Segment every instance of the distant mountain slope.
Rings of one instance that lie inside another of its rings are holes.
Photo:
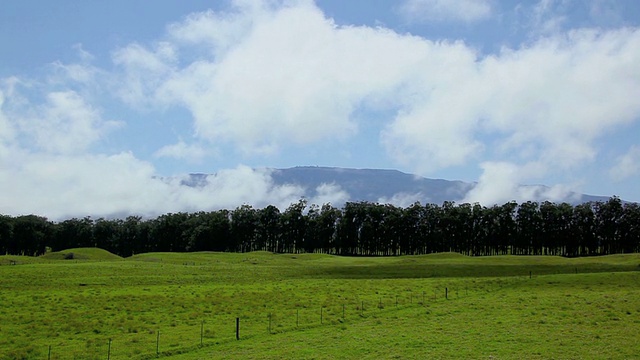
[[[427,178],[394,170],[300,166],[286,169],[270,169],[272,181],[275,186],[288,185],[296,185],[304,189],[304,198],[313,199],[318,195],[318,189],[323,185],[332,185],[348,194],[348,201],[363,201],[387,203],[391,203],[402,206],[407,206],[415,202],[441,204],[446,201],[462,202],[465,197],[476,185],[475,183]],[[586,195],[573,193],[569,195],[565,201],[575,204],[590,201],[607,201],[608,197]],[[543,198],[549,188],[542,185],[522,185],[521,188],[538,197],[537,201],[552,200]],[[183,184],[190,186],[202,186],[207,184],[207,174],[192,174],[188,179],[183,180]]]
[[[369,201],[374,202],[401,197],[412,198],[423,203],[435,203],[440,204],[445,201],[458,201],[464,198],[465,194],[472,188],[473,184],[457,181],[424,178],[394,170],[337,168],[325,167],[293,167],[295,168],[273,170],[272,178],[276,184],[293,184],[300,185],[312,191],[322,184],[335,184],[348,193],[351,201]],[[311,198],[315,194],[309,194]]]

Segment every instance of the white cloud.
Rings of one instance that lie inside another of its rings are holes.
[[[558,33],[562,30],[564,25],[567,21],[566,15],[564,15],[566,5],[566,1],[558,0],[540,0],[530,9],[526,10],[529,17],[529,25],[533,35],[546,35]]]
[[[5,166],[0,171],[0,182],[12,191],[0,192],[0,213],[14,215],[35,213],[57,220],[81,216],[125,216],[131,214],[153,217],[168,212],[232,209],[244,203],[259,207],[272,204],[284,209],[301,198],[304,193],[303,189],[292,185],[274,185],[268,170],[254,170],[245,166],[222,170],[216,174],[208,176],[206,186],[194,187],[183,185],[181,178],[158,178],[153,167],[150,163],[136,159],[130,152],[111,155],[60,155],[34,154],[22,151],[0,158]]]
[[[197,162],[209,155],[210,151],[198,144],[188,144],[181,140],[177,143],[173,144],[164,146],[154,153],[154,156],[159,157],[165,157],[169,158],[180,159]]]
[[[488,156],[521,161],[539,161],[569,170],[593,159],[597,151],[592,144],[595,139],[637,121],[640,110],[640,102],[627,94],[640,93],[640,69],[635,64],[640,62],[640,30],[623,29],[604,32],[583,30],[541,40],[528,47],[514,50],[505,48],[500,54],[481,59],[473,58],[472,53],[441,70],[438,74],[453,74],[449,79],[428,78],[423,80],[423,87],[431,86],[420,103],[411,110],[401,114],[389,125],[382,138],[389,151],[400,162],[422,172],[464,163],[469,160]],[[486,134],[491,135],[491,143],[485,140]]]
[[[315,195],[309,200],[309,204],[315,204],[319,205],[330,204],[336,207],[340,207],[344,205],[350,199],[350,195],[338,185],[334,183],[328,184],[324,183],[315,188]]]
[[[35,213],[56,220],[80,216],[123,216],[131,214],[153,216],[168,212],[205,210],[222,208],[231,209],[244,203],[260,207],[272,204],[284,209],[304,196],[304,190],[297,186],[274,184],[269,170],[254,170],[245,166],[222,170],[208,177],[206,186],[192,187],[184,185],[181,177],[169,178],[159,177],[152,163],[138,159],[130,151],[111,154],[94,153],[92,145],[100,142],[109,131],[122,123],[103,120],[100,110],[93,106],[80,94],[74,91],[50,91],[47,84],[31,82],[28,89],[17,90],[26,83],[16,79],[4,79],[0,85],[0,182],[6,191],[0,192],[0,213],[14,215]],[[161,149],[159,156],[198,156],[198,146],[181,143]],[[337,189],[329,187],[318,193],[326,199],[340,199],[344,194]]]
[[[153,96],[166,77],[172,73],[175,61],[177,61],[175,51],[170,43],[164,42],[159,42],[150,50],[136,43],[129,45],[114,52],[112,59],[115,65],[124,70],[123,72],[114,78],[112,85],[119,98],[127,104],[140,108],[145,108],[151,105],[157,106],[159,104],[153,102]]]
[[[7,118],[3,110],[5,102],[5,97],[4,93],[0,88],[0,145],[1,145],[13,140],[15,136],[15,130],[13,126]]]
[[[245,154],[263,153],[270,154],[277,152],[284,144],[306,144],[326,139],[345,138],[357,132],[358,125],[352,118],[352,112],[360,108],[411,106],[414,97],[418,100],[424,97],[424,87],[431,88],[431,84],[422,84],[415,80],[433,77],[440,81],[451,79],[453,71],[446,71],[447,63],[456,64],[460,56],[465,58],[474,53],[460,44],[437,44],[415,37],[400,35],[389,30],[364,27],[338,27],[310,2],[303,2],[295,6],[240,14],[225,18],[210,12],[191,16],[183,22],[171,25],[169,38],[177,43],[172,48],[181,49],[178,58],[201,54],[197,59],[177,68],[171,59],[167,60],[136,44],[117,53],[127,53],[127,62],[117,55],[115,62],[123,68],[126,79],[124,94],[130,94],[129,99],[144,101],[152,97],[161,106],[175,105],[187,108],[193,115],[196,136],[217,144],[221,141],[232,144]],[[214,31],[220,27],[222,31],[214,36],[198,35],[198,31]],[[136,64],[157,63],[149,70]]]
[[[541,1],[535,5],[534,22],[548,35],[519,48],[505,48],[497,54],[484,57],[462,42],[436,42],[379,28],[337,26],[311,2],[292,2],[282,6],[259,4],[254,7],[240,4],[233,13],[196,13],[169,27],[166,43],[171,55],[135,44],[127,48],[128,61],[115,60],[132,80],[132,98],[150,99],[161,106],[182,106],[193,114],[195,135],[198,139],[218,146],[222,143],[231,144],[243,154],[275,154],[283,147],[352,136],[368,123],[353,117],[354,110],[393,110],[397,114],[386,122],[379,139],[392,159],[423,176],[443,168],[467,164],[471,160],[505,161],[518,163],[539,162],[569,171],[595,159],[598,150],[592,145],[595,139],[638,120],[640,103],[628,95],[640,92],[640,30],[632,28],[605,31],[584,29],[560,33],[561,18],[553,18],[567,5],[561,2]],[[149,82],[137,65],[151,63]],[[490,8],[490,3],[478,2],[478,6]]]
[[[625,95],[639,91],[640,31],[631,28],[612,31],[580,30],[544,38],[519,49],[504,49],[498,54],[483,58],[463,43],[435,42],[382,29],[337,26],[309,1],[281,7],[259,6],[248,11],[229,14],[206,13],[190,15],[183,22],[170,25],[166,51],[149,50],[137,43],[119,52],[116,61],[134,81],[126,82],[130,99],[151,99],[162,106],[183,106],[193,114],[195,134],[198,138],[216,144],[229,143],[244,154],[273,154],[289,144],[305,144],[354,135],[365,123],[357,123],[351,116],[356,109],[397,109],[397,115],[382,132],[381,141],[392,158],[422,174],[485,157],[487,149],[495,156],[515,156],[527,160],[542,160],[568,167],[593,159],[597,152],[590,143],[604,132],[632,121],[640,110],[639,102]],[[552,2],[540,2],[537,6],[543,14],[556,5]],[[200,54],[196,60],[176,66],[185,55]],[[487,133],[496,140],[489,144],[483,139]]]
[[[35,111],[31,112],[19,121],[20,130],[23,136],[32,139],[39,148],[47,152],[58,153],[74,153],[84,151],[109,131],[121,125],[119,122],[102,120],[100,112],[85,102],[83,98],[73,91],[66,91],[62,92],[53,92],[46,94],[46,103],[35,107]]]
[[[488,206],[514,201],[520,203],[528,201],[537,201],[570,202],[578,200],[579,195],[571,186],[557,185],[550,187],[530,185],[524,187],[522,180],[542,177],[548,171],[542,163],[529,163],[521,165],[505,162],[485,162],[480,165],[483,171],[476,186],[470,190],[461,203],[478,203]]]
[[[395,206],[405,208],[409,207],[413,204],[416,203],[417,199],[424,199],[425,195],[421,192],[415,193],[411,193],[402,192],[394,194],[391,198],[383,197],[378,199],[377,202],[381,204],[391,204]]]
[[[628,151],[628,152],[618,158],[616,164],[610,168],[609,173],[610,177],[615,181],[622,181],[637,175],[640,174],[640,146],[634,144]]]
[[[405,0],[399,9],[400,13],[406,18],[412,21],[438,22],[449,21],[473,22],[486,19],[490,17],[492,13],[492,1],[488,0]]]
[[[161,146],[154,156],[198,160],[222,145],[230,145],[245,155],[274,154],[288,146],[349,139],[368,126],[367,111],[381,111],[392,115],[384,121],[379,140],[392,160],[422,174],[483,159],[483,176],[466,201],[489,203],[545,197],[560,198],[569,194],[570,186],[519,188],[554,168],[559,173],[571,170],[593,160],[599,152],[594,141],[638,121],[640,103],[632,94],[640,94],[640,30],[634,27],[615,30],[577,30],[560,34],[561,18],[548,22],[555,2],[538,2],[541,33],[551,34],[523,46],[484,57],[462,42],[436,42],[382,28],[338,26],[310,1],[272,2],[237,1],[231,13],[199,12],[169,26],[165,37],[150,44],[134,43],[112,52],[113,71],[91,67],[92,56],[80,48],[81,64],[54,63],[55,81],[46,84],[4,79],[0,88],[0,161],[0,181],[13,190],[0,195],[1,212],[14,214],[35,211],[53,217],[114,214],[126,212],[150,215],[166,212],[235,207],[244,202],[259,206],[274,204],[285,208],[304,194],[304,188],[274,185],[268,172],[240,166],[209,177],[207,186],[192,188],[181,185],[180,179],[159,179],[153,165],[128,152],[109,154],[94,153],[94,146],[121,123],[106,120],[96,94],[88,94],[72,84],[87,84],[109,90],[133,108],[155,111],[173,107],[185,109],[192,115],[194,137]],[[491,16],[491,2],[457,2],[459,13],[446,15],[444,2],[434,2],[435,10],[452,20],[475,21]],[[332,183],[318,187],[311,202],[340,204],[349,194]],[[610,172],[616,178],[627,177],[639,157],[634,147]],[[401,204],[407,196],[399,194],[387,200]],[[429,2],[409,1],[416,6]]]

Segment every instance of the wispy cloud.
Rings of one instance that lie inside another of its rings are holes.
[[[199,162],[208,155],[209,151],[201,145],[197,144],[188,144],[181,140],[174,144],[164,146],[155,152],[153,156],[159,157],[163,157],[186,160],[188,161]]]
[[[492,15],[492,0],[405,0],[399,8],[399,13],[407,19],[411,21],[426,22],[445,22],[452,21],[469,23],[487,19]]]
[[[634,145],[623,155],[617,158],[617,160],[613,167],[610,168],[609,173],[611,178],[616,181],[622,181],[637,175],[640,174],[640,146]]]

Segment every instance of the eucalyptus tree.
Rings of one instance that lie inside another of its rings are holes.
[[[567,252],[567,256],[586,256],[598,254],[598,241],[595,232],[595,216],[592,203],[582,203],[573,207],[572,222],[573,235],[576,248],[572,254],[571,247]]]
[[[25,215],[14,218],[13,227],[13,240],[10,244],[9,253],[33,256],[41,255],[45,253],[47,244],[53,233],[53,224],[44,217],[33,215]]]
[[[53,251],[60,251],[65,249],[83,247],[93,247],[97,246],[96,242],[93,236],[93,220],[88,217],[81,219],[75,218],[69,219],[53,225],[54,231],[52,238],[48,240]]]
[[[337,234],[338,232],[338,226],[341,220],[343,214],[341,210],[332,206],[331,204],[324,204],[321,208],[316,222],[318,242],[320,249],[325,253],[337,254],[340,253],[340,245]]]
[[[306,218],[304,214],[306,206],[306,200],[301,200],[296,203],[292,203],[282,214],[280,218],[282,231],[282,248],[278,248],[278,252],[296,253],[301,251],[303,248],[304,239],[306,227]]]
[[[245,252],[252,251],[257,232],[259,221],[258,212],[251,206],[245,204],[235,209],[231,214],[231,236],[230,251],[237,252]],[[278,249],[278,252],[283,252],[283,249]]]
[[[623,207],[623,214],[620,223],[622,253],[629,253],[640,252],[640,205],[637,203],[625,203]]]
[[[426,240],[424,231],[425,227],[424,220],[425,208],[418,202],[417,202],[403,209],[398,209],[391,214],[393,221],[399,222],[398,227],[400,227],[399,233],[391,241],[389,245],[389,251],[391,255],[396,255],[413,248],[412,252],[425,253],[425,248],[424,243]]]
[[[357,253],[359,246],[359,236],[362,224],[361,203],[351,202],[347,202],[342,211],[342,215],[337,230],[338,241],[337,244],[337,253],[343,255],[353,255]]]
[[[270,205],[262,209],[258,210],[258,214],[259,220],[256,237],[256,242],[254,248],[257,250],[265,250],[273,252],[277,252],[282,241],[282,222],[281,218],[282,216],[279,210],[276,206]]]
[[[8,254],[10,245],[13,241],[13,218],[9,216],[4,215],[0,215],[0,255]]]
[[[188,227],[187,221],[190,217],[188,213],[181,212],[179,213],[170,213],[159,216],[153,222],[150,236],[153,247],[152,251],[167,252],[183,252],[187,250],[188,239],[187,236],[188,232],[184,230]]]
[[[624,210],[620,199],[616,197],[612,197],[607,202],[597,202],[594,204],[595,214],[596,235],[599,243],[599,254],[612,254],[620,252],[620,234],[621,236],[620,226]]]
[[[121,226],[121,220],[99,218],[93,222],[93,237],[96,247],[107,250],[108,251],[117,254],[117,244],[119,241]]]

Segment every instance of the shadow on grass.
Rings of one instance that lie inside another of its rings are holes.
[[[567,265],[465,265],[422,264],[417,265],[391,264],[370,266],[366,265],[325,267],[317,269],[308,269],[297,275],[312,278],[372,279],[392,279],[405,278],[409,279],[424,278],[473,277],[494,277],[529,276],[560,274],[618,272],[639,271],[640,267],[633,265],[589,264],[579,266]]]

